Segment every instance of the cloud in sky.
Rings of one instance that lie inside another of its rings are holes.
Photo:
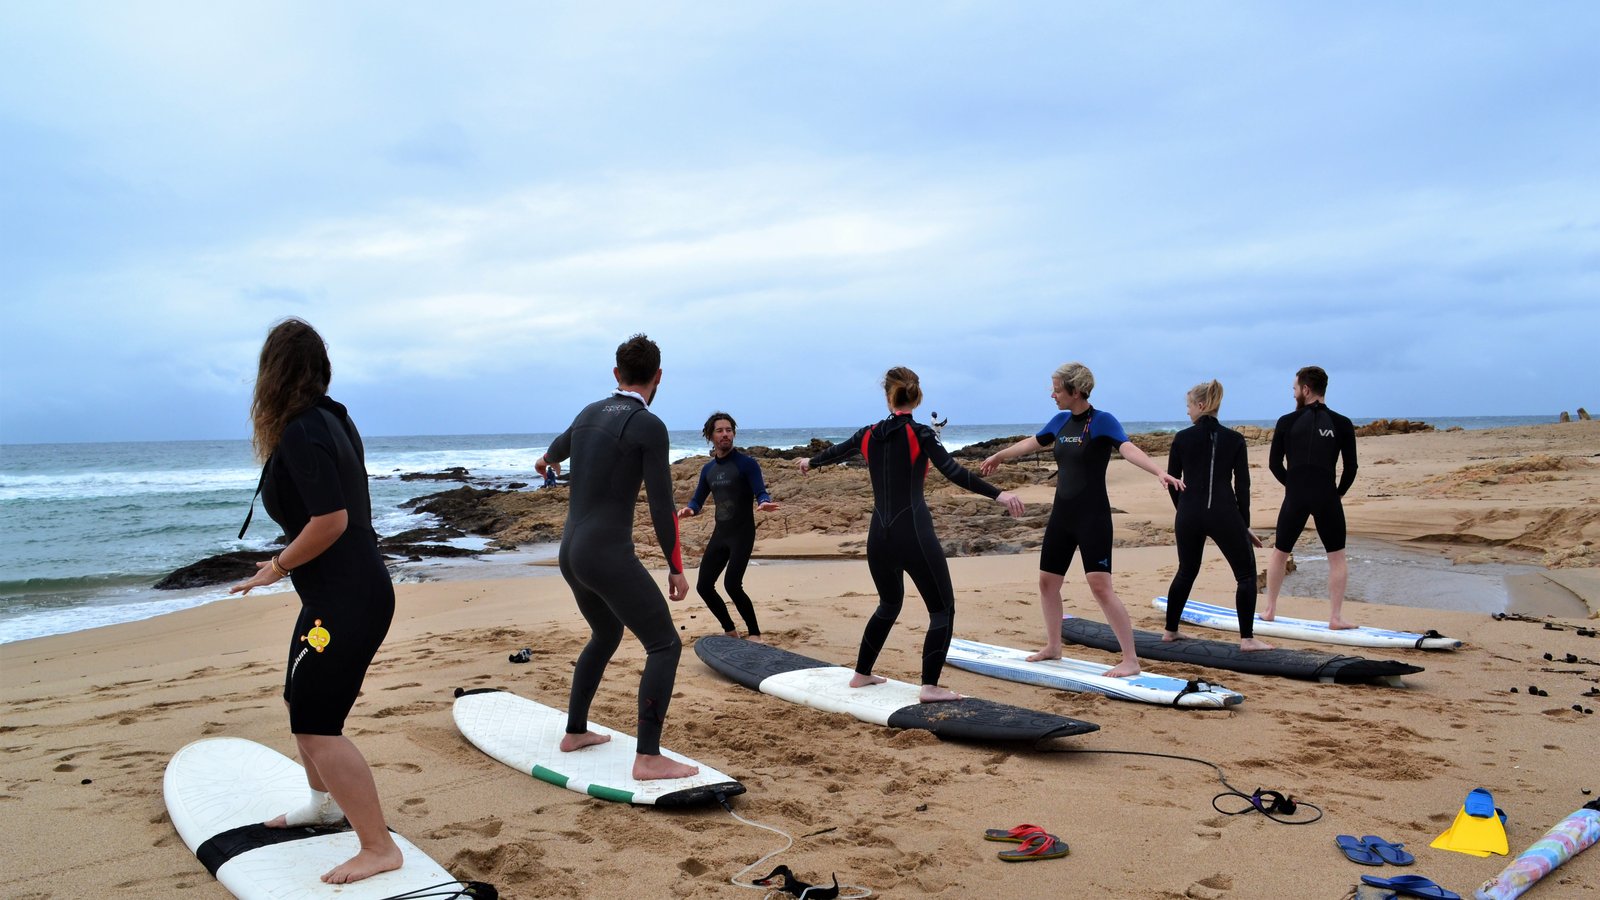
[[[733,409],[748,426],[851,424],[879,414],[876,378],[894,363],[921,371],[932,407],[962,422],[1025,422],[1049,416],[1044,379],[1060,361],[1081,358],[1097,372],[1096,401],[1127,419],[1181,417],[1183,389],[1215,375],[1229,387],[1225,417],[1268,418],[1284,410],[1293,369],[1315,361],[1333,374],[1330,402],[1353,416],[1546,413],[1600,401],[1587,360],[1600,327],[1600,66],[1591,49],[1600,11],[1579,2],[1516,10],[1480,3],[1316,8],[1226,4],[1015,6],[952,4],[537,7],[485,4],[449,11],[378,4],[12,6],[0,11],[0,442],[242,436],[255,356],[267,325],[286,314],[308,317],[330,341],[338,395],[372,434],[552,431],[609,385],[610,349],[635,330],[661,341],[668,375],[657,405],[672,427],[694,428],[712,406]]]

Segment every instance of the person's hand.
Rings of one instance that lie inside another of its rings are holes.
[[[1247,535],[1252,545],[1256,548],[1260,548],[1264,547],[1264,543],[1260,537],[1256,533],[1249,529],[1247,529]]]
[[[671,573],[668,578],[669,589],[668,594],[669,600],[675,602],[680,601],[688,595],[689,586],[685,575],[681,573]]]
[[[1024,505],[1022,500],[1016,495],[1009,491],[1002,491],[995,499],[1006,507],[1010,515],[1014,518],[1021,518],[1024,514]]]
[[[536,460],[534,466],[537,473],[541,476],[545,475],[547,469],[559,478],[561,471],[559,462],[549,462],[546,457],[542,456]]]
[[[257,571],[251,578],[232,586],[227,590],[229,594],[239,593],[248,594],[250,590],[259,587],[264,587],[278,582],[281,578],[274,569],[270,560],[256,563]]]
[[[1173,490],[1182,491],[1187,489],[1183,481],[1165,472],[1160,472],[1157,477],[1161,484]]]
[[[801,458],[797,460],[797,465],[799,472],[803,475],[808,474],[811,467],[811,462],[809,458]]]
[[[980,466],[979,471],[980,475],[987,477],[996,471],[1001,462],[999,454],[997,453],[983,460]]]
[[[781,508],[781,504],[775,501],[769,501],[758,504],[759,511],[768,512],[775,511]]]
[[[681,508],[676,512],[679,519],[692,517],[698,514],[696,510],[688,506],[686,506]]]

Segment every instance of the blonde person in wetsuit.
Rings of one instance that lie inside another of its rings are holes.
[[[1060,412],[1034,436],[1025,438],[983,460],[980,474],[991,475],[1001,463],[1051,446],[1058,468],[1054,502],[1041,547],[1039,589],[1046,634],[1045,647],[1027,658],[1031,661],[1061,658],[1062,585],[1074,553],[1081,551],[1085,577],[1096,602],[1116,636],[1123,660],[1105,673],[1111,677],[1127,677],[1140,672],[1129,614],[1114,590],[1111,577],[1112,529],[1111,509],[1106,487],[1106,471],[1113,450],[1169,487],[1182,491],[1184,482],[1165,473],[1130,440],[1115,417],[1090,405],[1089,398],[1095,384],[1092,372],[1080,362],[1061,365],[1051,376],[1051,395]]]

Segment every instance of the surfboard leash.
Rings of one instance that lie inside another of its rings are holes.
[[[744,824],[775,833],[786,840],[785,846],[763,856],[743,868],[730,878],[730,883],[740,887],[767,891],[764,900],[784,893],[765,885],[741,881],[741,877],[760,867],[773,858],[789,850],[794,844],[794,838],[779,828],[750,820],[738,814],[732,807],[728,797],[723,791],[716,791],[715,796],[720,805],[735,819]],[[839,886],[836,894],[834,885],[819,885],[808,886],[797,896],[797,900],[818,900],[825,896],[835,897],[839,900],[860,900],[874,896],[873,891],[865,886],[849,884]],[[853,893],[843,893],[846,889]]]
[[[1244,793],[1228,782],[1221,767],[1205,759],[1187,756],[1146,751],[1065,748],[1061,749],[1043,748],[1045,752],[1085,754],[1134,755],[1170,759],[1197,763],[1211,767],[1216,773],[1219,780],[1227,790],[1212,797],[1212,806],[1217,812],[1227,815],[1239,815],[1257,811],[1273,821],[1289,825],[1308,825],[1320,820],[1324,813],[1320,807],[1311,803],[1297,800],[1292,796],[1273,790],[1256,789],[1255,793]],[[1222,797],[1239,797],[1250,805],[1237,811],[1224,810],[1216,804]],[[1304,819],[1291,819],[1283,817],[1295,814],[1302,807],[1316,811],[1312,817]]]
[[[498,890],[492,885],[484,882],[456,880],[419,888],[404,893],[392,895],[380,900],[424,900],[424,898],[440,898],[446,900],[453,898],[470,898],[470,900],[499,900]]]

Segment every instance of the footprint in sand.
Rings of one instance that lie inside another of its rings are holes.
[[[420,798],[409,798],[402,803],[400,811],[408,815],[420,817],[428,814],[427,800]]]
[[[451,823],[435,829],[425,834],[429,839],[440,840],[466,834],[474,834],[481,837],[490,838],[496,837],[502,831],[503,823],[500,819],[491,816],[472,822]]]
[[[1231,877],[1223,874],[1216,874],[1191,884],[1185,893],[1185,897],[1195,900],[1221,900],[1233,887],[1233,881]]]
[[[413,763],[401,762],[380,762],[371,764],[372,769],[381,769],[399,772],[405,774],[415,774],[422,771],[422,767]]]

